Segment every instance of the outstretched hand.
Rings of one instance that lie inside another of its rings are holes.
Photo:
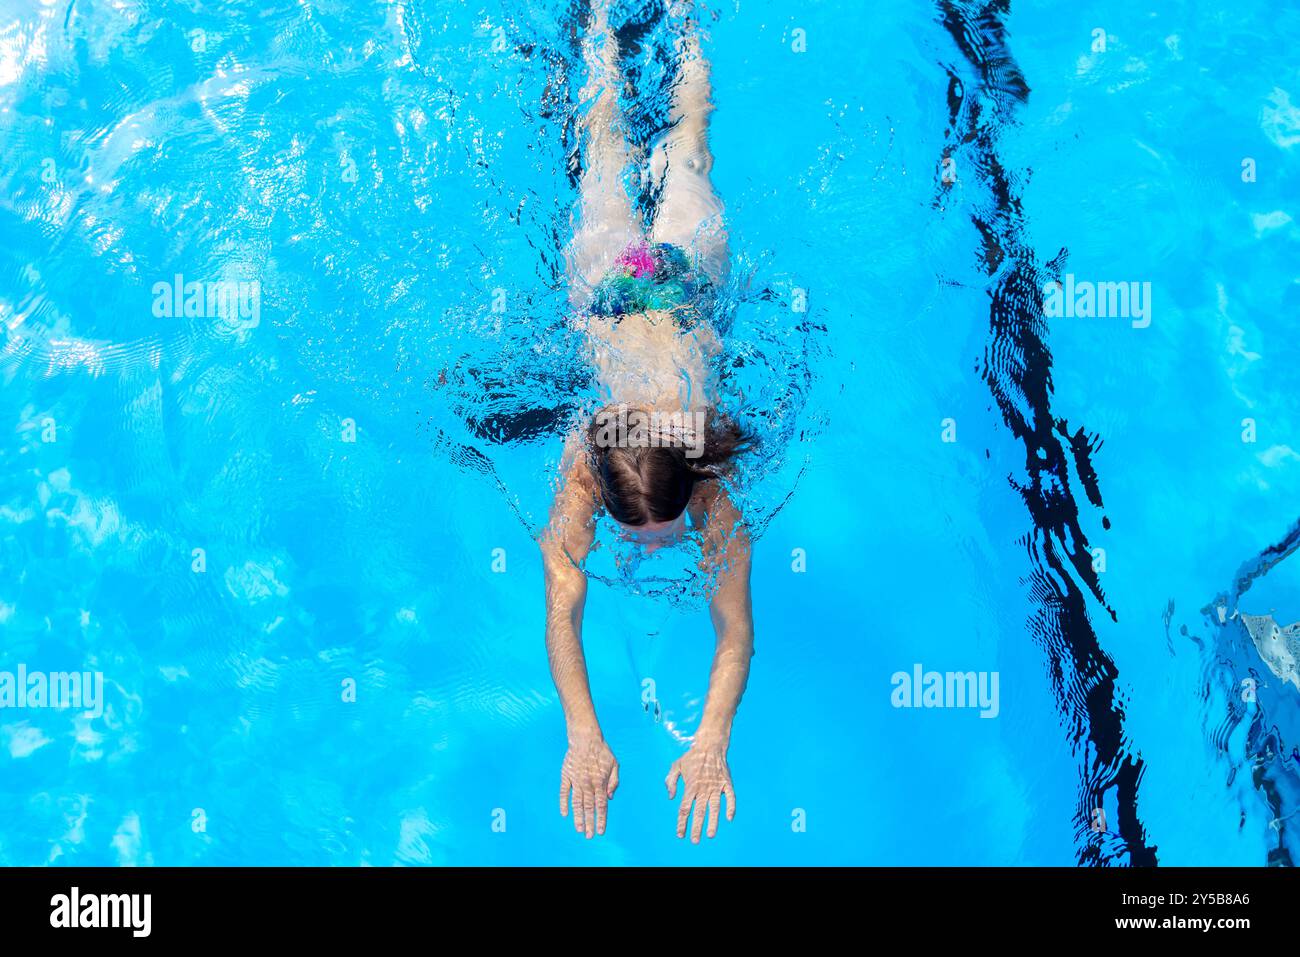
[[[572,798],[574,829],[589,838],[605,832],[607,806],[618,785],[618,763],[602,736],[585,736],[571,740],[563,762],[559,802],[561,816],[567,816],[570,794]]]
[[[727,804],[726,815],[729,821],[735,817],[736,799],[724,748],[697,744],[673,764],[666,781],[669,799],[676,798],[678,778],[684,779],[684,796],[678,812],[677,837],[685,837],[694,805],[694,814],[691,829],[691,841],[699,844],[707,816],[707,836],[711,838],[716,835],[721,816],[721,799],[725,795]]]

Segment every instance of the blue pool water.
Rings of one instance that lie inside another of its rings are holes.
[[[570,232],[581,13],[556,3],[120,2],[4,0],[0,23],[0,670],[102,672],[103,709],[0,709],[0,864],[1286,864],[1298,851],[1300,688],[1288,625],[1300,617],[1297,494],[1297,169],[1300,11],[1265,3],[909,4],[727,2],[699,7],[713,68],[715,183],[726,202],[735,263],[732,402],[773,427],[742,497],[760,535],[753,573],[757,653],[730,749],[739,813],[699,848],[678,840],[662,779],[700,716],[713,638],[697,583],[665,554],[625,575],[596,566],[584,627],[596,709],[623,771],[606,836],[583,841],[554,808],[565,730],[544,654],[540,560],[533,539],[545,518],[562,442],[553,424],[586,388],[567,327],[560,251]],[[629,74],[629,125],[641,144],[661,136],[671,61],[654,3],[615,5]],[[1032,292],[1067,272],[1080,280],[1150,283],[1150,319],[1043,317]],[[893,707],[893,675],[924,669],[998,673],[999,712]],[[256,284],[256,309],[179,316],[164,289],[181,282]]]

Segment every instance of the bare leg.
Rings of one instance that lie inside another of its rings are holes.
[[[651,159],[651,176],[663,185],[651,233],[652,241],[675,244],[700,256],[706,272],[715,283],[724,279],[729,259],[728,241],[723,218],[724,206],[714,189],[710,177],[713,159],[708,142],[708,122],[712,110],[709,62],[703,55],[694,23],[689,22],[677,40],[679,64],[670,113],[672,125],[654,149]]]
[[[580,94],[587,110],[581,121],[586,150],[580,184],[580,197],[574,213],[574,236],[565,254],[574,303],[582,302],[622,251],[644,233],[622,178],[632,157],[622,132],[622,120],[618,108],[618,94],[622,81],[617,62],[617,42],[609,27],[604,2],[596,0],[584,45],[584,57],[588,72],[587,82]]]

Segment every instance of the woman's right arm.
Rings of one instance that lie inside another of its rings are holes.
[[[546,616],[546,644],[551,673],[562,703],[568,735],[568,749],[561,772],[560,813],[566,815],[571,794],[575,829],[589,837],[604,832],[607,803],[618,784],[618,765],[601,732],[591,696],[581,634],[587,579],[579,565],[586,557],[595,535],[595,490],[581,456],[574,455],[564,475],[541,546],[545,576]]]

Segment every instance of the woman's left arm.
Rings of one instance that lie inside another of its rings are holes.
[[[716,575],[716,588],[711,603],[711,616],[717,638],[703,718],[687,753],[674,764],[666,780],[670,798],[675,797],[678,777],[685,778],[685,791],[678,818],[678,837],[685,837],[693,804],[696,810],[690,831],[692,841],[698,843],[707,822],[707,836],[714,837],[719,823],[721,799],[726,797],[728,821],[735,817],[736,799],[726,759],[734,718],[747,683],[753,651],[753,623],[750,584],[751,542],[740,515],[724,491],[712,486],[691,516],[704,530],[704,568],[707,574]]]

